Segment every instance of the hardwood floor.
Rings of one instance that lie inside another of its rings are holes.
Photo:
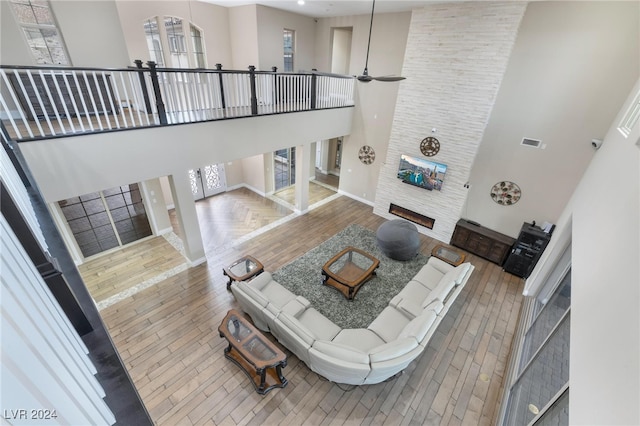
[[[468,258],[476,267],[468,283],[445,317],[424,353],[399,376],[385,383],[356,387],[333,384],[318,376],[289,352],[288,366],[282,371],[289,382],[286,388],[273,390],[264,397],[257,394],[246,376],[237,366],[224,358],[225,340],[219,337],[217,327],[229,309],[239,307],[228,290],[221,268],[246,253],[261,260],[267,271],[274,271],[317,245],[350,224],[356,223],[374,230],[385,220],[371,213],[373,208],[343,196],[255,237],[208,257],[208,263],[184,271],[101,311],[102,316],[138,390],[155,423],[159,425],[219,424],[232,425],[260,424],[319,425],[348,424],[475,424],[490,425],[495,421],[503,379],[522,301],[523,280],[502,271],[500,267],[469,254]],[[421,235],[421,251],[426,254],[439,242]],[[203,235],[219,232],[213,225],[204,220],[201,225]]]

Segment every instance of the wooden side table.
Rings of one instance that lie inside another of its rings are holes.
[[[226,285],[229,290],[233,281],[246,281],[258,275],[264,271],[264,268],[262,263],[250,255],[246,255],[233,263],[227,267],[223,268],[223,274],[229,277],[229,281]]]
[[[455,250],[447,247],[443,245],[437,245],[432,251],[432,256],[442,260],[454,266],[458,266],[464,262],[466,255]]]
[[[323,284],[335,288],[339,291],[349,300],[353,300],[360,287],[374,276],[379,265],[379,260],[375,258],[371,255],[357,248],[349,246],[336,255],[325,264],[322,269]]]
[[[225,357],[240,367],[250,379],[259,394],[264,394],[277,387],[285,387],[289,382],[282,374],[282,370],[287,364],[287,358],[285,353],[269,340],[236,310],[229,310],[218,329],[220,336],[225,338],[230,343],[225,350]]]

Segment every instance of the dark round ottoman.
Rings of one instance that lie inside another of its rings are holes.
[[[399,219],[387,221],[378,228],[376,236],[378,245],[383,253],[390,258],[403,261],[411,259],[417,255],[420,244],[419,234],[416,225],[405,220]]]

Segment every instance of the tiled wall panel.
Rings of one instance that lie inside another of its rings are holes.
[[[397,218],[387,212],[391,202],[435,219],[435,227],[431,230],[419,226],[420,231],[441,241],[449,242],[457,220],[465,215],[463,209],[467,193],[465,186],[476,152],[489,118],[526,6],[524,2],[472,2],[433,5],[413,11],[402,74],[408,79],[401,81],[386,160],[379,177],[374,212],[390,219]],[[428,136],[435,136],[441,143],[440,153],[428,159],[446,164],[448,168],[442,191],[429,191],[402,183],[396,177],[401,153],[422,157],[420,150],[420,141]]]

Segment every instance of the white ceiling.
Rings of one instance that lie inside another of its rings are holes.
[[[326,17],[344,16],[366,14],[371,14],[373,0],[305,0],[305,5],[299,5],[296,0],[258,0],[254,1],[234,0],[198,0],[218,5],[228,7],[256,4],[267,6],[315,18]],[[410,0],[406,1],[394,0],[376,0],[375,7],[375,13],[396,12],[409,11],[415,8],[420,8],[427,4],[436,2],[433,0]]]

